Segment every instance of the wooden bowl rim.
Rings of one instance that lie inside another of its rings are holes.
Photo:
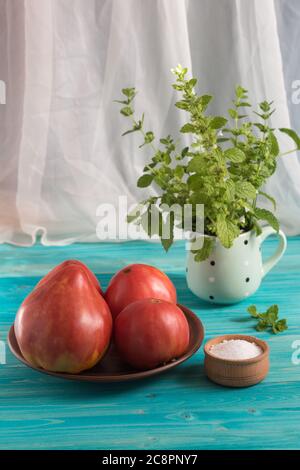
[[[207,341],[204,346],[204,351],[205,355],[214,360],[224,364],[239,365],[246,365],[255,363],[263,360],[269,356],[269,352],[270,348],[267,342],[263,340],[251,335],[237,334],[227,334],[212,338]],[[246,359],[231,359],[221,358],[214,355],[210,352],[210,347],[213,345],[218,344],[225,340],[229,340],[232,339],[243,339],[250,342],[255,342],[262,349],[262,353],[252,358]]]

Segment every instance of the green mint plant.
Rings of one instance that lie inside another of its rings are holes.
[[[255,305],[253,305],[248,307],[247,311],[252,317],[258,320],[256,327],[256,331],[264,331],[270,329],[275,335],[288,329],[287,320],[285,319],[278,319],[279,311],[278,305],[273,305],[268,308],[266,312],[262,313],[259,313]]]
[[[218,237],[224,248],[230,248],[237,237],[243,232],[254,229],[258,236],[261,232],[260,221],[266,221],[278,232],[279,223],[273,212],[257,206],[258,194],[268,199],[276,211],[276,202],[272,197],[261,190],[267,179],[275,172],[278,158],[283,155],[300,150],[300,138],[294,130],[280,127],[279,131],[290,137],[295,145],[289,152],[281,153],[276,135],[276,130],[270,127],[269,120],[274,111],[273,102],[262,101],[254,113],[255,119],[251,120],[246,110],[252,108],[248,98],[248,91],[240,86],[236,86],[234,99],[226,117],[207,114],[207,109],[213,97],[207,94],[200,95],[195,92],[197,78],[187,78],[188,69],[178,66],[172,71],[176,78],[173,88],[181,95],[175,106],[187,114],[188,120],[179,131],[190,136],[190,145],[182,148],[170,135],[156,140],[153,131],[146,128],[144,122],[144,113],[140,118],[136,117],[133,104],[137,93],[135,88],[123,88],[122,93],[125,98],[116,101],[122,105],[120,113],[131,120],[132,127],[122,135],[140,131],[143,139],[140,148],[146,146],[150,147],[152,155],[137,183],[137,187],[144,188],[153,184],[158,191],[158,196],[151,196],[140,204],[139,209],[128,215],[128,222],[142,223],[146,220],[151,221],[150,217],[155,209],[159,214],[158,228],[148,223],[147,228],[150,237],[157,232],[166,251],[173,243],[176,214],[169,212],[166,220],[163,216],[163,206],[176,204],[183,208],[186,203],[192,206],[192,230],[196,227],[196,213],[197,203],[205,206],[204,224],[204,242],[202,248],[194,251],[195,261],[202,261],[208,258],[213,248],[214,238],[208,236]],[[168,239],[162,237],[164,223],[170,224],[171,229]],[[183,219],[182,229],[187,230]]]

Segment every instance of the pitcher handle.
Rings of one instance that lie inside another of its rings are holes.
[[[262,228],[262,232],[260,242],[260,246],[266,238],[274,234],[276,234],[279,238],[279,243],[276,250],[274,254],[263,263],[262,267],[263,271],[262,276],[263,277],[276,265],[283,255],[286,249],[287,245],[287,240],[285,235],[283,231],[281,230],[278,232],[270,226],[266,226]]]

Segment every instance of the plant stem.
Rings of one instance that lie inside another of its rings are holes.
[[[154,170],[156,169],[151,168],[149,165],[145,165],[145,169],[146,168],[154,175],[155,175],[158,173]],[[138,124],[135,120],[133,116],[134,115],[130,115],[130,117],[132,121],[134,126],[136,126]],[[155,147],[152,142],[150,144],[154,152],[157,153],[158,150]],[[145,133],[143,129],[144,128],[140,128],[139,130],[145,139]]]
[[[280,157],[296,152],[300,149],[296,148],[294,149],[289,151],[283,152],[285,153],[281,153],[277,156]]]
[[[150,142],[150,145],[155,153],[158,151],[152,142]],[[144,138],[144,140],[146,135],[142,127],[139,130],[142,134]],[[130,115],[132,121],[134,125],[137,125],[137,123],[134,118],[132,114],[131,117]]]

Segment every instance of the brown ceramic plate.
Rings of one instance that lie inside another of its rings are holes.
[[[14,330],[14,325],[11,326],[8,336],[8,343],[11,351],[15,356],[19,360],[29,367],[40,372],[60,378],[64,379],[89,382],[117,382],[135,380],[155,375],[175,367],[190,358],[201,346],[204,336],[204,328],[199,318],[189,309],[179,304],[188,321],[190,330],[190,340],[188,350],[184,355],[168,363],[156,368],[150,370],[140,371],[132,368],[122,361],[113,345],[111,346],[103,359],[91,369],[82,372],[78,374],[58,373],[49,371],[32,366],[26,361],[21,352],[17,343]]]

